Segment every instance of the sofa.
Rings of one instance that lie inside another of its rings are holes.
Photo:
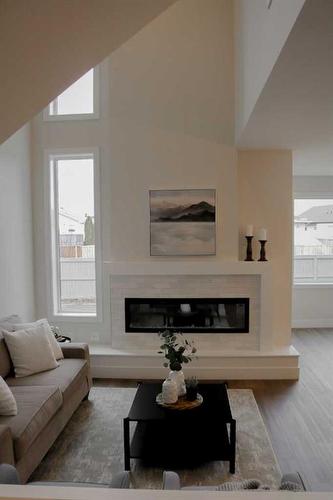
[[[4,340],[0,333],[0,373],[10,388],[16,400],[18,411],[16,416],[0,416],[0,463],[7,463],[15,466],[22,483],[26,482],[63,429],[83,399],[87,398],[92,384],[90,368],[88,344],[78,343],[68,343],[61,346],[65,358],[59,361],[59,366],[55,369],[15,379],[11,359]]]

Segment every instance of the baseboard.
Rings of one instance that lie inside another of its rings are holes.
[[[292,328],[294,329],[313,328],[333,328],[333,318],[328,318],[326,319],[311,319],[293,320],[292,324]]]

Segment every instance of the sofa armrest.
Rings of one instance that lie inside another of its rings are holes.
[[[8,426],[4,425],[0,425],[0,464],[2,463],[14,465],[15,464],[13,442],[11,430]]]
[[[61,347],[64,357],[65,358],[74,358],[85,359],[89,362],[89,349],[88,344],[84,343],[64,343]]]
[[[65,358],[70,358],[83,359],[87,361],[88,369],[88,382],[89,390],[92,386],[92,379],[90,365],[90,359],[89,348],[88,344],[84,343],[66,343],[61,346],[62,351]]]
[[[165,490],[180,490],[181,488],[179,475],[176,473],[172,471],[164,471],[163,474],[163,482],[162,489]]]

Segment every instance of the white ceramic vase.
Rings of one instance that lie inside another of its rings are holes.
[[[185,379],[184,374],[182,370],[178,371],[170,371],[168,377],[170,379],[175,381],[178,391],[178,396],[182,396],[186,394],[186,390]]]
[[[174,379],[167,378],[163,383],[162,386],[162,397],[163,401],[165,404],[169,404],[176,403],[178,399],[178,387]]]

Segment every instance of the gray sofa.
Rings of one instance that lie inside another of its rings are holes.
[[[62,345],[64,359],[59,361],[59,368],[21,378],[14,378],[11,359],[3,338],[0,333],[0,374],[9,386],[17,402],[18,412],[17,416],[0,416],[0,463],[12,464],[16,467],[22,483],[26,482],[63,429],[68,421],[83,399],[87,397],[92,384],[90,369],[88,345],[75,343]]]

